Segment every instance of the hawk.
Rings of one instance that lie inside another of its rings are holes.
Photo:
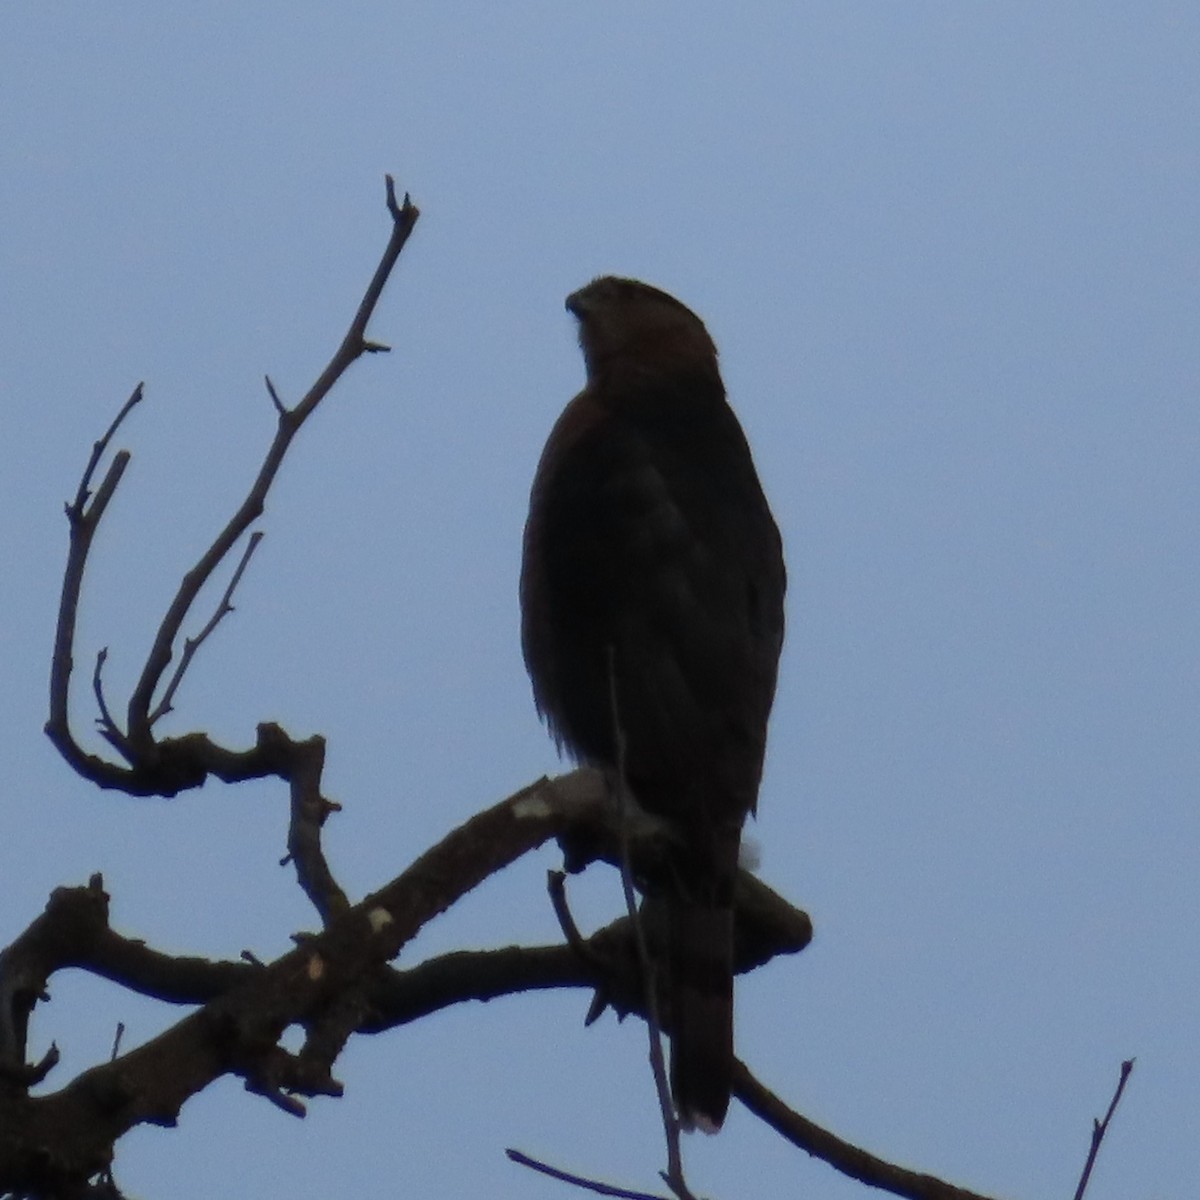
[[[669,866],[645,888],[666,913],[665,1025],[671,1037],[671,1088],[682,1124],[716,1132],[729,1102],[732,1068],[733,894],[742,825],[756,805],[784,626],[785,571],[780,537],[760,485],[744,433],[725,397],[715,346],[700,318],[669,294],[636,280],[602,276],[568,297],[566,307],[577,319],[588,381],[554,425],[536,471],[525,533],[520,589],[523,651],[537,705],[558,745],[578,761],[618,774],[639,807],[664,819],[673,833]]]

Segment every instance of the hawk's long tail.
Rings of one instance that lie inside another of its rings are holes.
[[[715,879],[708,877],[702,885],[671,896],[668,905],[668,991],[671,1014],[671,1085],[675,1105],[684,1126],[715,1133],[723,1123],[730,1098],[733,1063],[733,879],[736,871],[737,841],[719,855]]]

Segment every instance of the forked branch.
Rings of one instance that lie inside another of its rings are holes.
[[[543,780],[470,819],[425,853],[388,885],[333,918],[324,932],[301,938],[298,946],[269,965],[214,963],[166,956],[119,937],[107,927],[108,898],[97,875],[86,889],[58,889],[44,913],[0,958],[0,992],[5,1014],[19,1014],[0,1055],[14,1080],[23,1068],[27,1019],[53,972],[66,966],[81,967],[176,1004],[206,1000],[203,1007],[150,1041],[86,1072],[57,1092],[35,1098],[0,1085],[0,1193],[20,1188],[58,1196],[109,1165],[116,1139],[139,1123],[171,1124],[184,1101],[220,1076],[233,1073],[289,1113],[302,1114],[301,1096],[338,1093],[330,1069],[345,1040],[355,1032],[380,1031],[457,1000],[531,987],[587,985],[566,947],[469,956],[396,974],[385,967],[424,925],[484,880],[551,838],[571,838],[575,845],[590,844],[600,857],[615,857],[619,836],[611,798],[600,775],[581,770],[555,781]],[[278,1044],[284,1029],[297,1023],[307,1031],[304,1049],[293,1055]],[[630,934],[628,929],[595,934],[600,941]],[[808,919],[792,911],[805,931]]]
[[[387,177],[387,206],[393,224],[388,244],[340,345],[312,387],[295,407],[287,410],[273,393],[277,414],[276,431],[246,498],[195,565],[185,574],[157,630],[153,643],[128,703],[126,728],[121,730],[111,715],[102,716],[102,732],[129,765],[110,762],[83,750],[70,727],[69,696],[80,590],[94,534],[129,462],[129,451],[118,451],[93,497],[91,481],[119,426],[143,396],[140,383],[93,450],[73,501],[67,505],[70,539],[52,663],[50,716],[45,730],[61,754],[79,774],[103,787],[122,790],[134,795],[173,795],[201,784],[210,773],[240,780],[281,772],[251,750],[239,756],[211,743],[203,733],[155,742],[152,731],[153,723],[169,710],[183,676],[197,648],[227,610],[230,596],[254,544],[250,544],[216,615],[184,649],[182,659],[157,706],[153,700],[174,655],[181,629],[203,586],[263,510],[266,498],[296,433],[353,362],[363,354],[387,349],[366,337],[367,324],[420,213],[407,196],[398,203],[393,178]]]
[[[127,719],[129,740],[139,750],[152,744],[150,712],[153,696],[172,657],[182,624],[205,583],[246,530],[261,515],[268,492],[296,434],[345,372],[362,354],[387,349],[366,339],[366,328],[388,279],[420,214],[406,194],[402,205],[397,203],[393,177],[387,176],[387,201],[393,224],[389,242],[343,340],[325,369],[295,408],[278,410],[276,433],[251,488],[236,512],[192,569],[186,573],[160,625],[140,677],[130,698]]]

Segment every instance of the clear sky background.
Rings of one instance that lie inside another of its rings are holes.
[[[527,488],[546,432],[583,377],[564,295],[598,273],[634,274],[674,292],[707,320],[784,536],[790,570],[789,629],[758,823],[765,879],[814,915],[814,945],[738,984],[738,1049],[764,1081],[809,1116],[882,1155],[1006,1198],[1068,1197],[1124,1057],[1139,1061],[1092,1185],[1091,1200],[1186,1200],[1200,1189],[1200,691],[1197,536],[1200,519],[1200,9],[1192,2],[822,3],[10,4],[0,14],[0,638],[0,944],[29,923],[54,887],[104,872],[116,927],[173,952],[274,957],[315,920],[280,859],[288,811],[280,786],[209,787],[167,803],[103,794],[73,777],[40,732],[66,532],[62,511],[93,441],[140,378],[148,398],[120,437],[135,457],[97,542],[84,597],[75,713],[88,730],[90,662],[107,645],[109,695],[123,698],[176,583],[243,494],[274,426],[263,372],[294,402],[337,345],[388,235],[382,176],[391,171],[425,212],[371,328],[395,353],[359,363],[300,438],[261,524],[268,534],[224,624],[192,670],[170,725],[247,746],[260,719],[329,738],[328,792],[345,805],[326,842],[336,873],[360,896],[472,813],[558,765],[532,706],[518,647],[516,585]],[[379,1195],[562,1197],[564,1188],[505,1162],[505,1145],[626,1185],[653,1188],[663,1156],[639,1024],[581,1026],[589,997],[569,992],[468,1006],[351,1048],[338,1066],[347,1094],[295,1122],[227,1080],[185,1106],[178,1131],[141,1130],[121,1143],[117,1179],[135,1197]],[[721,1136],[687,1142],[692,1186],[713,1196],[860,1198],[865,1191],[781,1142],[736,1105]],[[179,1015],[84,978],[60,976],[34,1024],[33,1054],[56,1038],[65,1055],[51,1086],[107,1055],[118,1019],[137,1044]],[[550,851],[491,882],[405,954],[557,937],[543,885]],[[617,881],[602,872],[572,890],[585,926],[618,910]]]

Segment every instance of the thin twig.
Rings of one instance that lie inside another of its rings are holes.
[[[626,778],[626,739],[619,713],[614,649],[610,644],[607,649],[610,708],[613,725],[617,763],[617,799],[621,844],[620,876],[627,913],[632,924],[644,984],[649,1055],[663,1126],[668,1158],[667,1170],[660,1175],[680,1200],[693,1200],[683,1173],[680,1124],[670,1091],[662,1043],[662,1028],[658,1004],[657,972],[647,943],[632,878],[630,836],[630,795]]]
[[[144,397],[144,382],[139,382],[102,437],[94,443],[90,457],[83,473],[75,499],[68,512],[72,509],[82,517],[84,507],[90,495],[89,489],[93,474],[107,448],[121,425],[132,410]]]
[[[1090,1176],[1100,1148],[1134,1065],[1136,1059],[1129,1059],[1121,1063],[1119,1080],[1107,1111],[1102,1121],[1094,1121],[1089,1152],[1073,1200],[1082,1200],[1089,1182]]]
[[[187,638],[177,667],[159,703],[148,719],[151,726],[172,710],[174,696],[195,654],[225,616],[233,612],[232,596],[253,555],[264,535],[260,529],[251,534],[243,555],[214,613],[195,638]]]
[[[618,1197],[624,1200],[663,1200],[663,1198],[652,1194],[617,1187],[558,1169],[533,1158],[514,1148],[508,1148],[505,1152],[509,1159],[555,1179],[605,1196]]]
[[[387,204],[394,223],[389,241],[344,338],[320,376],[295,408],[279,412],[276,432],[257,475],[241,505],[193,567],[184,576],[160,624],[140,676],[129,700],[127,726],[130,742],[140,750],[152,746],[151,709],[153,697],[173,655],[173,649],[183,623],[204,584],[245,531],[261,515],[268,494],[293,438],[313,411],[358,357],[378,346],[366,342],[365,330],[392,270],[420,214],[406,194],[402,206],[396,203],[394,180],[387,175]]]
[[[108,708],[103,688],[102,671],[107,659],[108,651],[107,647],[102,647],[97,655],[93,676],[93,691],[100,715],[97,721],[102,734],[114,747],[123,752],[125,744],[124,735],[115,723]]]
[[[264,375],[265,383],[274,407],[278,415],[283,416],[286,410],[269,375]]]

